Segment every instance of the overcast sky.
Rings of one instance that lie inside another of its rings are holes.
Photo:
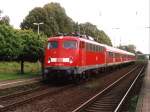
[[[96,25],[100,30],[104,30],[109,37],[111,38],[113,45],[118,46],[121,42],[121,45],[132,44],[134,44],[138,50],[142,51],[144,53],[148,53],[149,51],[149,43],[150,34],[149,36],[150,29],[144,27],[149,27],[150,25],[149,21],[150,21],[149,15],[150,13],[149,8],[150,4],[149,0],[0,0],[0,8],[3,12],[3,15],[8,15],[10,18],[10,22],[15,28],[19,28],[20,24],[23,20],[28,14],[30,10],[31,10],[35,7],[42,7],[47,3],[53,2],[57,2],[61,4],[61,6],[65,8],[67,15],[73,19],[75,21],[80,23],[87,22],[87,21],[92,23]],[[120,29],[115,29],[118,28]]]

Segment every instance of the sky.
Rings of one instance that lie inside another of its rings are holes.
[[[136,46],[136,50],[142,51],[144,53],[150,53],[150,27],[149,29],[150,23],[150,1],[148,0],[0,0],[0,8],[3,12],[3,16],[7,14],[10,18],[10,24],[15,28],[19,28],[20,24],[23,20],[29,13],[34,7],[42,7],[46,4],[52,2],[56,2],[60,3],[61,6],[65,8],[67,15],[72,18],[75,22],[81,23],[86,22],[90,22],[95,25],[101,30],[105,31],[106,34],[110,37],[113,44],[113,46],[133,44]]]

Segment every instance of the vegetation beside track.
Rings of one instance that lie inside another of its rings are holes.
[[[0,62],[0,80],[10,80],[14,79],[27,78],[35,77],[39,76],[41,69],[40,64],[36,63],[25,62],[24,66],[25,70],[25,73],[23,74],[20,73],[20,63],[14,62]]]

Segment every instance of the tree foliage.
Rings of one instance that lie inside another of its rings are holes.
[[[17,32],[17,36],[21,39],[20,46],[21,44],[20,48],[21,50],[17,59],[17,60],[21,62],[21,73],[24,73],[24,61],[35,62],[40,58],[43,53],[44,49],[44,45],[46,38],[42,36],[38,36],[37,34],[30,30],[20,30]]]
[[[16,32],[12,27],[4,24],[0,24],[0,43],[1,41],[0,45],[0,49],[1,47],[0,52],[0,60],[12,60],[16,58],[18,55],[19,57],[20,49],[20,45],[21,47],[20,43],[20,39],[17,37]]]
[[[78,31],[80,30],[81,33],[84,34],[92,36],[96,41],[100,43],[105,44],[112,46],[111,40],[110,39],[106,34],[104,31],[100,30],[95,26],[97,25],[94,25],[88,22],[84,23],[83,23],[75,26],[77,27],[76,30],[78,28],[77,32]]]
[[[19,30],[17,33],[18,36],[21,40],[20,45],[21,43],[21,51],[18,57],[19,60],[29,61],[33,62],[38,60],[39,56],[39,53],[40,55],[42,51],[43,53],[43,48],[45,40],[46,39],[42,37],[37,35],[37,34],[30,30]]]
[[[40,31],[47,35],[47,36],[51,36],[54,35],[59,32],[64,33],[76,32],[80,32],[81,34],[85,34],[91,36],[95,38],[95,40],[101,43],[109,45],[112,45],[110,38],[108,37],[104,31],[100,30],[94,25],[88,22],[79,24],[74,22],[70,17],[68,17],[66,13],[64,8],[59,5],[61,4],[55,3],[50,3],[48,4],[47,4],[43,7],[37,7],[30,11],[28,15],[26,17],[21,24],[21,28],[24,29],[32,29],[35,31],[37,31],[37,26],[33,25],[33,23],[37,23],[44,22],[44,24],[42,25],[40,25]]]
[[[0,60],[7,61],[17,61],[21,62],[21,70],[22,74],[24,72],[23,67],[23,65],[24,61],[28,61],[33,62],[37,61],[41,56],[43,54],[45,41],[46,41],[46,37],[42,35],[40,36],[39,36],[31,30],[18,30],[12,29],[14,28],[10,26],[5,24],[0,24],[0,43],[1,41],[0,48]]]
[[[9,17],[10,16],[5,16],[1,17],[2,11],[0,9],[0,24],[4,24],[9,25],[10,20]]]
[[[65,11],[64,8],[61,7],[60,4],[56,3],[49,3],[51,4],[46,4],[43,8],[39,7],[34,8],[34,9],[29,12],[29,16],[28,14],[21,24],[21,28],[24,29],[34,29],[32,30],[37,31],[37,26],[36,26],[32,23],[37,23],[44,22],[44,24],[40,26],[40,31],[44,32],[44,34],[48,35],[46,36],[51,36],[58,32],[72,32],[73,30],[73,25],[74,23],[72,19],[67,16]]]
[[[140,51],[136,51],[137,59],[140,60],[145,60],[149,58]]]

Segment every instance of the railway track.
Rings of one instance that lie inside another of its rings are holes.
[[[40,84],[39,87],[32,89],[30,89],[22,91],[9,94],[8,95],[0,96],[0,101],[11,98],[15,98],[16,97],[25,95],[38,91],[47,89],[49,86],[43,85]]]
[[[75,85],[65,85],[67,86],[57,87],[45,87],[39,88],[32,90],[30,90],[18,93],[5,96],[1,97],[0,98],[0,112],[3,112],[19,106],[26,104],[32,101],[40,99],[49,95],[53,95],[68,89],[74,86]]]
[[[127,98],[128,94],[131,92],[132,88],[139,77],[142,73],[144,69],[144,66],[137,66],[127,73],[122,77],[117,80],[113,83],[108,86],[97,94],[95,95],[87,101],[72,111],[73,112],[119,112],[122,106]]]

